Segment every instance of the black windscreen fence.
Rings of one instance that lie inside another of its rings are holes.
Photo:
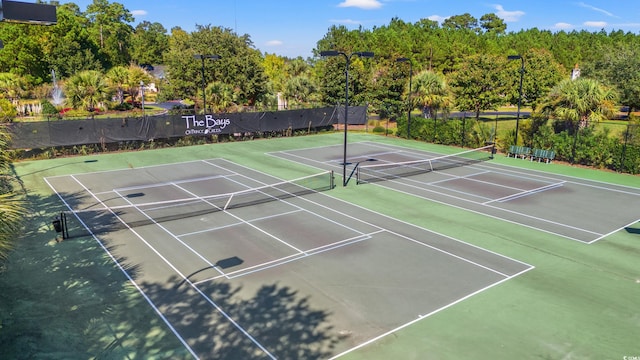
[[[89,144],[102,144],[129,141],[148,141],[158,139],[221,135],[241,135],[285,131],[314,130],[344,123],[344,107],[327,107],[321,108],[266,112],[255,112],[199,115],[165,115],[130,118],[114,118],[73,120],[69,119],[34,122],[18,122],[9,124],[9,129],[12,135],[11,145],[12,149],[24,149]],[[349,106],[348,111],[348,125],[362,125],[366,123],[367,106]]]

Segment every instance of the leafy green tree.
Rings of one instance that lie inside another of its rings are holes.
[[[133,28],[129,23],[135,21],[129,10],[124,7],[124,5],[116,2],[110,4],[108,0],[95,0],[88,5],[85,13],[89,20],[90,24],[89,31],[91,38],[98,47],[100,52],[100,59],[104,68],[108,69],[113,66],[129,64],[131,60],[130,51],[130,44],[133,32]]]
[[[26,79],[29,84],[36,85],[43,83],[49,76],[50,68],[49,70],[44,51],[44,45],[39,36],[40,27],[26,24],[0,22],[0,39],[2,39],[4,47],[0,52],[0,72],[10,72]]]
[[[65,92],[69,104],[75,109],[83,108],[88,111],[94,111],[101,107],[104,101],[108,99],[109,95],[108,86],[106,81],[100,72],[93,70],[85,70],[69,78],[65,85]]]
[[[320,84],[321,100],[324,104],[331,105],[344,104],[345,96],[345,80],[346,60],[344,56],[329,57],[323,62],[315,66],[320,66],[322,75],[319,79]],[[358,105],[363,104],[369,100],[367,97],[367,69],[364,62],[366,60],[354,55],[349,62],[349,91],[349,105]]]
[[[169,37],[166,30],[162,24],[156,22],[152,23],[144,21],[137,25],[131,39],[131,57],[134,62],[138,64],[163,64],[163,54],[169,49]]]
[[[285,87],[285,83],[287,78],[285,58],[279,56],[275,54],[266,54],[263,59],[263,66],[265,70],[265,74],[269,80],[271,84],[272,88],[274,92],[283,92]]]
[[[66,78],[80,71],[87,70],[102,70],[102,65],[99,59],[99,50],[96,44],[91,41],[89,32],[87,29],[89,22],[76,4],[72,3],[67,3],[56,7],[58,24],[48,27],[39,27],[38,29],[42,34],[45,59],[48,64],[50,69],[55,71],[55,74],[58,79]]]
[[[628,116],[633,109],[640,109],[640,51],[636,46],[624,45],[610,46],[601,46],[600,52],[604,55],[599,59],[586,65],[583,70],[584,75],[587,76],[600,79],[607,84],[616,88],[620,96],[620,103],[628,107]]]
[[[523,87],[522,96],[522,105],[531,107],[535,110],[538,105],[547,95],[552,88],[559,83],[562,79],[567,77],[567,71],[558,63],[553,58],[552,54],[548,51],[544,49],[532,49],[523,54],[524,62]],[[517,104],[519,99],[519,85],[522,62],[518,60],[509,62],[507,70],[508,91],[506,101],[511,104]]]
[[[504,94],[507,90],[505,76],[506,58],[493,55],[474,55],[464,60],[457,70],[449,76],[449,83],[455,96],[455,104],[458,110],[475,112],[477,120],[481,111],[490,110],[494,110],[505,102]]]
[[[478,20],[469,13],[466,13],[461,15],[455,15],[448,18],[443,21],[442,26],[443,28],[453,30],[469,30],[477,33],[480,29],[478,26]]]
[[[268,92],[268,79],[265,73],[260,52],[255,49],[248,35],[238,36],[232,30],[219,27],[205,26],[198,25],[194,33],[187,33],[179,28],[172,29],[172,37],[170,43],[170,48],[165,58],[168,69],[168,77],[170,89],[174,96],[182,98],[191,97],[195,103],[199,100],[196,96],[201,86],[203,80],[201,71],[202,63],[199,59],[194,59],[194,55],[221,55],[219,60],[204,60],[204,80],[206,84],[216,80],[232,85],[238,105],[257,105]]]
[[[483,15],[480,19],[480,26],[488,33],[499,34],[503,34],[506,32],[507,26],[503,19],[502,19],[493,13]]]

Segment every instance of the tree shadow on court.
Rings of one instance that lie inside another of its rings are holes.
[[[118,355],[135,353],[137,349],[151,349],[150,354],[159,358],[190,358],[180,343],[127,279],[100,245],[85,231],[70,239],[61,240],[53,229],[52,219],[66,209],[57,195],[45,196],[29,192],[26,196],[28,212],[25,216],[25,227],[7,261],[0,264],[0,351],[2,358],[13,359],[52,358],[81,359],[100,357],[101,351],[115,341],[138,319],[146,326],[138,327],[125,344],[119,347],[120,354],[111,358],[123,359],[127,357]],[[140,267],[123,259],[119,259],[129,273],[136,277]],[[71,202],[77,194],[64,194]],[[137,358],[146,358],[145,352],[138,352]]]
[[[178,332],[189,338],[188,344],[201,358],[230,359],[264,359],[269,357],[260,347],[280,359],[325,359],[333,356],[336,345],[346,339],[334,330],[330,323],[331,314],[325,310],[314,309],[308,297],[300,296],[294,289],[276,284],[263,285],[253,291],[221,282],[212,282],[198,286],[199,292],[183,279],[175,277],[170,281],[177,285],[144,284],[145,292],[161,307],[166,307],[165,315],[171,322]]]
[[[117,220],[113,215],[89,219],[106,231],[98,236],[102,245],[73,217],[69,221],[71,238],[61,241],[53,229],[52,219],[66,209],[57,195],[27,194],[29,213],[26,217],[25,229],[8,261],[4,263],[0,273],[0,351],[5,358],[17,359],[48,358],[87,359],[129,359],[140,358],[193,359],[188,350],[105,251],[118,254],[117,246],[109,243],[107,230],[117,228]],[[199,293],[183,279],[176,277],[160,283],[138,283],[141,288],[201,358],[232,359],[262,359],[267,357],[256,344],[264,345],[269,352],[282,359],[322,359],[330,357],[336,344],[343,340],[330,325],[330,313],[312,307],[308,298],[298,295],[294,290],[277,284],[265,285],[253,290],[232,287],[226,283],[211,283],[201,286]],[[141,278],[141,266],[123,256],[115,259],[133,280]],[[84,194],[62,194],[68,204],[82,203]],[[227,313],[227,318],[215,306]],[[240,327],[253,337],[254,341]]]

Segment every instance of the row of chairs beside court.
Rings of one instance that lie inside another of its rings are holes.
[[[555,157],[555,151],[551,150],[538,149],[534,149],[525,146],[521,146],[511,145],[507,154],[507,157],[513,156],[514,158],[529,159],[532,161],[536,160],[539,162],[543,161],[546,163],[550,163]]]

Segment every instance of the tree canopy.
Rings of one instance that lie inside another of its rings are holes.
[[[36,87],[52,81],[52,74],[63,81],[82,71],[93,70],[106,75],[113,68],[132,65],[164,65],[166,80],[160,88],[162,98],[190,98],[195,102],[201,101],[202,80],[206,86],[218,82],[227,86],[215,86],[210,89],[232,89],[232,102],[243,107],[270,103],[279,92],[298,104],[319,101],[325,104],[339,103],[343,96],[344,58],[319,59],[320,50],[337,50],[348,54],[359,51],[371,51],[377,55],[374,59],[353,59],[350,71],[350,95],[354,103],[369,103],[378,112],[397,111],[403,106],[402,93],[407,81],[395,59],[403,57],[410,58],[415,74],[428,70],[444,76],[450,85],[461,81],[461,71],[470,69],[469,59],[500,72],[487,81],[499,81],[504,101],[513,103],[518,93],[519,68],[515,62],[503,64],[508,54],[519,54],[525,59],[522,104],[534,107],[577,63],[583,70],[583,76],[596,79],[612,87],[620,94],[619,101],[631,109],[640,107],[640,35],[628,32],[548,31],[535,28],[509,32],[505,21],[493,12],[478,16],[468,13],[454,15],[440,23],[422,18],[413,24],[394,17],[384,26],[350,29],[342,25],[331,26],[313,49],[314,57],[290,59],[273,54],[264,54],[256,49],[249,34],[236,34],[233,30],[213,25],[197,25],[195,31],[188,32],[178,27],[168,31],[162,24],[143,21],[134,26],[135,17],[123,4],[106,0],[94,0],[84,9],[73,3],[50,2],[57,6],[58,24],[46,27],[0,22],[0,37],[6,47],[0,51],[0,73],[12,73],[22,80],[21,90],[14,86],[12,92],[18,98],[36,98]],[[192,56],[219,54],[221,59],[204,61],[204,80],[202,73],[202,62]],[[487,63],[487,59],[499,62],[506,70]],[[463,101],[459,98],[456,103],[462,107]],[[4,97],[16,99],[13,94]]]

